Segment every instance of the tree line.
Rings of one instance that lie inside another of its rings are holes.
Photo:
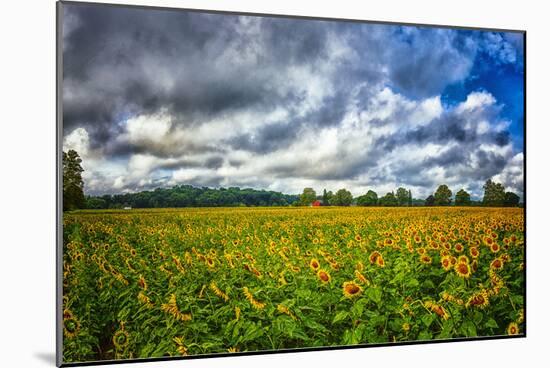
[[[504,186],[489,179],[484,186],[484,195],[482,201],[476,201],[472,200],[470,195],[465,189],[461,189],[456,193],[453,202],[452,192],[447,185],[443,184],[438,187],[436,191],[423,200],[414,198],[412,196],[411,190],[401,187],[394,191],[389,192],[380,198],[374,190],[369,190],[364,194],[354,198],[349,190],[344,188],[339,190],[335,193],[324,189],[322,195],[318,196],[313,188],[305,188],[299,198],[300,199],[293,204],[297,206],[308,206],[317,201],[324,206],[349,206],[353,205],[362,206],[384,206],[382,207],[405,206],[478,206],[501,207],[517,207],[520,203],[520,198],[516,193],[510,192],[506,192]]]
[[[273,206],[309,206],[313,204],[327,206],[381,206],[385,207],[402,206],[485,206],[500,207],[505,206],[514,207],[519,205],[520,197],[512,192],[506,192],[502,184],[487,180],[484,186],[484,195],[482,201],[474,201],[466,190],[462,189],[457,192],[453,199],[451,190],[444,184],[439,186],[436,191],[425,199],[412,198],[411,190],[401,187],[380,197],[375,191],[369,190],[364,194],[354,198],[349,190],[342,188],[334,193],[324,189],[322,195],[318,195],[313,188],[304,188],[302,195],[290,195],[274,191],[257,190],[249,188],[242,189],[238,187],[220,188],[195,187],[190,185],[181,185],[170,188],[159,188],[149,191],[111,195],[93,196],[85,196],[82,175],[83,170],[81,165],[82,161],[77,152],[73,150],[63,153],[63,210],[85,209],[108,209],[129,207],[138,208],[187,207]]]
[[[125,207],[144,208],[189,207],[225,207],[248,206],[287,206],[298,200],[298,195],[288,195],[278,192],[235,187],[214,189],[205,187],[196,187],[189,185],[180,185],[169,188],[158,188],[151,191],[144,191],[133,193],[118,194],[114,195],[92,196],[86,197],[86,208],[95,209],[123,208]]]

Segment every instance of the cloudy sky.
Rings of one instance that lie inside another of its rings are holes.
[[[414,197],[424,198],[445,182],[454,192],[463,187],[477,197],[481,195],[483,182],[491,177],[522,196],[524,159],[523,152],[523,34],[326,21],[211,14],[191,12],[69,4],[63,7],[63,149],[76,149],[83,159],[86,194],[120,193],[184,184],[213,187],[237,186],[297,193],[310,186],[316,190],[348,188],[356,196],[372,188],[381,195],[402,185],[411,189]]]

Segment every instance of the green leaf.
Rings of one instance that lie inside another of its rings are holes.
[[[478,325],[483,319],[483,314],[480,312],[475,310],[473,318],[475,323],[476,324]]]
[[[379,303],[381,302],[382,297],[382,293],[381,289],[377,288],[369,288],[367,291],[367,295],[369,299],[378,304]]]
[[[462,324],[461,329],[466,336],[471,337],[477,336],[477,330],[473,322],[469,321],[466,321]]]
[[[354,317],[358,317],[357,318],[361,316],[364,310],[364,307],[367,301],[366,299],[359,299],[353,306],[351,310],[352,313]]]
[[[426,314],[428,315],[424,315],[421,319],[424,324],[426,327],[430,327],[430,326],[434,320],[434,317],[436,317],[432,314]]]
[[[497,323],[494,319],[490,318],[485,324],[486,327],[491,328],[499,328],[498,324]]]
[[[349,316],[349,312],[345,311],[341,311],[337,313],[332,322],[334,324],[339,322],[345,319]]]
[[[319,323],[315,321],[308,319],[306,319],[302,321],[304,326],[312,330],[320,332],[324,332],[323,333],[328,331],[326,327]]]
[[[263,335],[263,331],[258,325],[254,324],[250,324],[249,326],[244,333],[243,342],[255,340],[256,339]]]
[[[428,331],[421,331],[418,336],[418,340],[430,340],[432,338],[432,334]]]
[[[433,282],[429,279],[428,279],[424,281],[422,285],[422,288],[427,289],[431,289],[435,288],[435,286]]]

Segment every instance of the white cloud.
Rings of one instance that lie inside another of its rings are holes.
[[[137,143],[144,141],[158,142],[165,138],[169,131],[172,125],[170,116],[160,113],[162,114],[156,114],[152,116],[145,116],[141,115],[130,119],[126,122],[126,129],[128,133],[128,138],[131,143]]]
[[[89,152],[89,148],[90,142],[88,133],[85,128],[76,128],[70,133],[64,137],[63,144],[63,150],[66,151],[70,150],[74,150],[78,152],[80,156],[86,156]]]
[[[468,95],[466,101],[459,104],[456,110],[459,114],[460,113],[467,111],[485,107],[495,104],[496,101],[493,95],[487,92],[483,91],[473,92]]]

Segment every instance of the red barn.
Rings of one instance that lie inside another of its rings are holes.
[[[315,200],[317,201],[312,202],[311,206],[318,207],[316,206],[321,206],[321,202],[319,200]]]

